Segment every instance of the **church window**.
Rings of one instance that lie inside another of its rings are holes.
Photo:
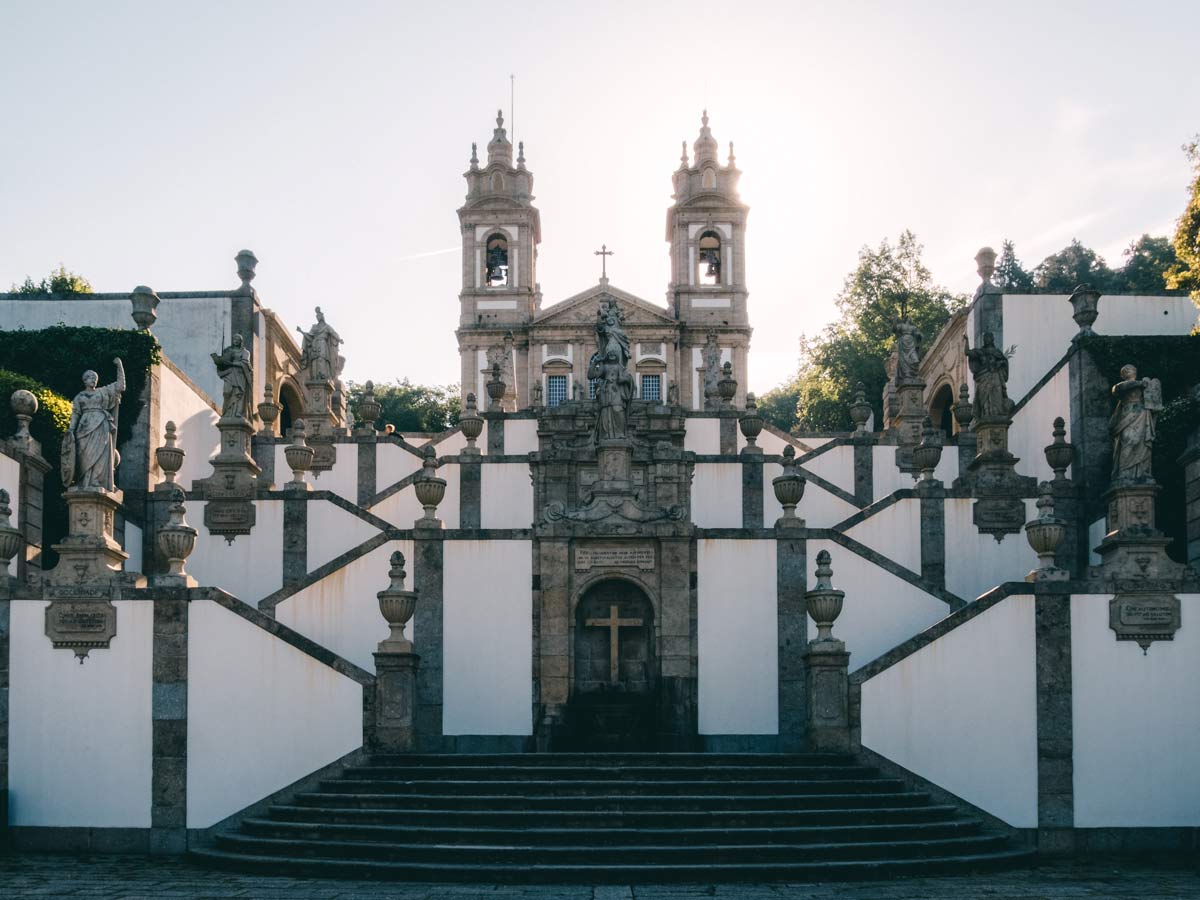
[[[564,375],[549,375],[547,378],[547,406],[554,407],[566,402],[567,394],[568,376]]]
[[[591,400],[595,400],[599,379],[589,379],[589,389],[588,398]]]
[[[701,234],[699,241],[699,253],[697,279],[700,284],[709,285],[717,285],[721,283],[721,243],[720,238],[716,232],[710,230]]]
[[[640,379],[641,385],[641,396],[643,400],[654,401],[661,401],[662,397],[661,388],[661,375],[657,374],[642,374]]]
[[[486,246],[486,277],[485,284],[489,287],[503,287],[509,284],[509,260],[507,240],[502,234],[495,234],[488,238]]]

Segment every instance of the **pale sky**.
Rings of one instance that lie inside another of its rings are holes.
[[[662,305],[669,274],[664,222],[681,140],[694,141],[704,106],[721,147],[734,140],[750,215],[746,250],[753,340],[749,386],[763,392],[795,370],[797,338],[835,318],[834,299],[860,248],[911,227],[924,244],[934,277],[955,290],[973,290],[975,250],[1010,237],[1029,266],[1076,237],[1120,264],[1120,250],[1143,231],[1168,235],[1185,203],[1189,169],[1179,145],[1200,129],[1200,2],[815,3],[340,3],[0,2],[0,112],[0,289],[65,262],[101,291],[229,289],[237,285],[233,255],[245,246],[257,253],[259,296],[291,325],[309,325],[318,303],[345,340],[348,378],[450,383],[458,379],[459,220],[471,141],[487,144],[497,107],[509,108],[509,73],[517,75],[515,138],[524,141],[543,227],[538,273],[547,305],[595,284],[599,267],[592,251],[607,242],[612,284]]]

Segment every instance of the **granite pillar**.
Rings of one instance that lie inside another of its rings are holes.
[[[422,651],[421,662],[416,674],[416,706],[417,750],[421,752],[441,752],[443,748],[443,579],[444,554],[443,534],[440,528],[420,527],[414,529],[414,586],[419,598],[414,617],[414,634],[418,637]]]
[[[490,410],[482,414],[486,421],[487,441],[487,455],[503,455],[505,451],[505,419],[503,413]]]
[[[743,449],[741,457],[742,479],[742,527],[749,529],[760,529],[764,527],[763,492],[763,461],[761,448],[747,448]],[[758,450],[757,454],[749,451]]]
[[[463,454],[460,458],[459,474],[460,482],[460,529],[477,529],[481,527],[481,476],[482,466],[478,455],[471,456]]]
[[[806,541],[803,536],[803,524],[799,519],[794,526],[784,525],[789,520],[781,519],[776,523],[777,589],[778,685],[779,752],[799,752],[805,748],[807,707],[804,655],[807,644],[807,616],[804,596],[806,585]]]
[[[873,478],[874,440],[868,437],[857,437],[852,438],[854,474],[854,489],[855,501],[865,507],[874,501]]]
[[[945,523],[945,491],[941,482],[924,480],[917,483],[916,491],[920,507],[920,531],[921,573],[922,579],[941,589],[945,589],[945,562],[946,554]]]
[[[152,794],[150,852],[158,854],[181,854],[187,849],[187,780],[188,638],[189,607],[187,600],[179,597],[182,592],[164,592],[166,596],[154,600],[152,651]]]
[[[308,572],[307,557],[308,535],[308,495],[290,491],[284,500],[282,583],[285,587],[298,584],[303,581]]]
[[[724,410],[719,420],[719,454],[724,455],[736,455],[738,451],[737,447],[738,423],[738,414],[736,410]]]
[[[1070,854],[1074,849],[1073,741],[1070,595],[1061,584],[1040,583],[1035,586],[1035,641],[1038,784],[1038,850],[1046,855]]]
[[[408,652],[375,652],[374,656],[376,674],[373,718],[363,742],[372,753],[410,753],[418,748],[416,727],[418,706],[416,702],[418,694],[417,680],[420,658],[419,654]]]
[[[376,436],[373,432],[368,436],[364,437],[360,436],[357,440],[357,504],[364,508],[369,507],[377,492],[377,443]]]

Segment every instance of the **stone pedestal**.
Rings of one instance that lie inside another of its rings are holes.
[[[850,750],[848,661],[850,656],[841,640],[812,640],[804,654],[807,671],[808,701],[808,739],[810,750],[814,752],[844,753]]]
[[[982,416],[973,421],[977,452],[968,467],[969,482],[976,500],[973,510],[973,522],[980,533],[991,534],[999,541],[1007,534],[1019,534],[1025,522],[1026,510],[1023,498],[1036,490],[1036,479],[1015,473],[1015,464],[1020,461],[1008,451],[1008,431],[1011,426],[1011,418],[1007,416]]]
[[[59,562],[56,568],[46,575],[47,586],[66,589],[55,592],[63,596],[83,596],[76,591],[90,585],[105,584],[114,576],[120,573],[128,556],[113,537],[115,516],[122,499],[121,491],[108,492],[101,489],[70,488],[64,494],[68,507],[69,534],[53,548],[59,553]]]
[[[1106,523],[1108,531],[1095,551],[1100,556],[1105,580],[1111,582],[1135,580],[1176,578],[1181,572],[1182,566],[1167,558],[1166,549],[1171,540],[1155,528],[1155,500],[1161,489],[1152,479],[1116,481],[1103,496],[1106,507]]]
[[[416,750],[416,679],[420,656],[411,652],[376,652],[374,656],[376,669],[373,722],[369,723],[364,743],[373,753],[406,753]]]
[[[203,490],[206,501],[204,523],[210,533],[222,535],[230,542],[238,535],[250,534],[256,520],[254,501],[260,470],[251,455],[251,446],[254,430],[248,421],[239,417],[223,417],[216,423],[222,437],[219,454],[211,460],[213,474],[195,485]]]
[[[912,461],[912,451],[922,440],[922,427],[925,414],[923,403],[925,382],[918,378],[910,378],[899,381],[895,386],[893,398],[896,412],[889,422],[889,428],[895,436],[898,445],[896,450],[895,457],[897,467],[906,472],[915,471]]]
[[[335,386],[331,381],[321,379],[306,381],[306,397],[304,418],[307,428],[306,438],[310,447],[315,451],[310,468],[316,478],[323,471],[331,470],[336,462],[336,446],[334,442],[335,432],[339,427],[339,420],[333,410],[332,403]]]
[[[633,489],[631,474],[632,449],[630,443],[624,440],[601,441],[597,448],[598,478],[591,488],[592,494],[632,493]]]

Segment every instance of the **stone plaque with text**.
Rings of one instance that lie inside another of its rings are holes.
[[[652,571],[655,567],[655,548],[651,545],[607,545],[578,547],[575,552],[575,567],[577,571],[589,570],[595,567],[612,567],[635,568],[645,571]]]
[[[1137,642],[1145,652],[1154,640],[1172,640],[1181,623],[1181,608],[1179,598],[1171,594],[1126,594],[1115,595],[1110,602],[1110,627],[1116,634],[1117,640],[1132,640]]]
[[[45,633],[56,649],[72,649],[82,662],[90,650],[98,648],[107,649],[117,632],[117,621],[116,608],[111,602],[93,600],[85,601],[55,600],[45,610]]]

